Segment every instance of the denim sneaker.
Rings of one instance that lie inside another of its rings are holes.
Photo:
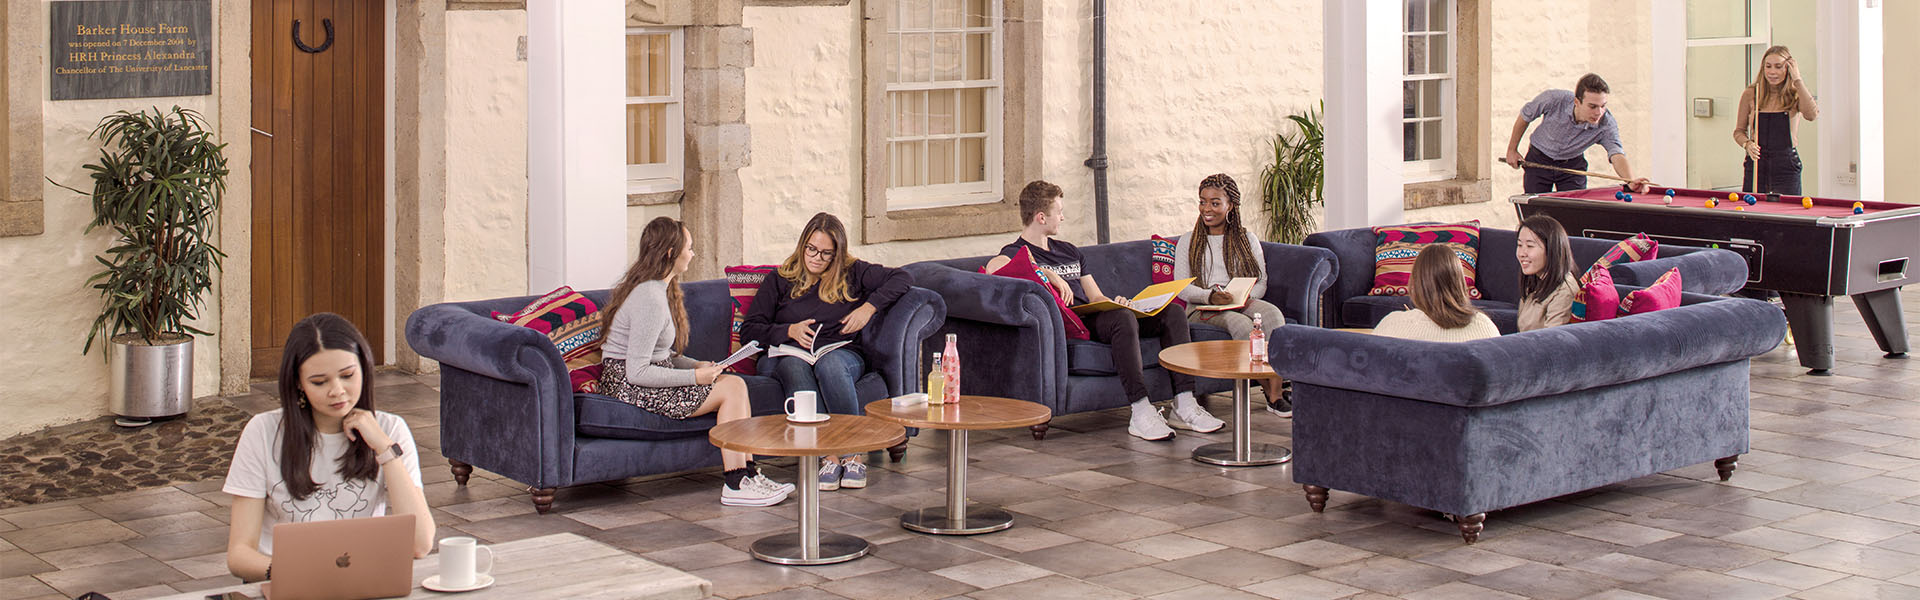
[[[867,486],[867,466],[862,462],[849,462],[842,462],[842,474],[840,482],[840,487],[852,489],[859,489]]]
[[[823,461],[820,469],[818,473],[818,489],[821,491],[831,491],[838,490],[842,486],[841,475],[842,468],[840,464],[834,463],[827,463]]]

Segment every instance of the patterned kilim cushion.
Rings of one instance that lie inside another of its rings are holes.
[[[1612,265],[1658,258],[1658,242],[1649,238],[1646,234],[1642,233],[1620,241],[1594,263],[1579,279],[1580,289],[1576,291],[1571,310],[1570,322],[1580,322],[1613,318],[1612,309],[1595,310],[1589,307],[1590,289],[1604,293],[1618,294],[1612,290],[1610,274],[1604,288],[1596,287],[1595,282],[1599,274],[1605,274]]]
[[[1177,245],[1177,239],[1164,238],[1158,235],[1153,235],[1150,239],[1152,245],[1151,270],[1151,282],[1156,284],[1173,280],[1174,266],[1174,258]],[[1187,306],[1186,302],[1176,298],[1173,303],[1182,307]]]
[[[563,286],[545,295],[512,314],[495,312],[491,315],[497,320],[533,329],[547,336],[561,353],[566,363],[574,391],[597,392],[597,377],[602,357],[602,316],[596,303],[568,287]]]
[[[1373,231],[1378,236],[1375,254],[1375,279],[1367,295],[1380,296],[1407,296],[1412,266],[1419,251],[1429,244],[1445,244],[1454,250],[1461,260],[1469,297],[1479,299],[1483,297],[1475,284],[1476,277],[1479,233],[1479,222],[1475,220],[1470,222],[1438,225],[1410,225],[1374,227]]]
[[[757,266],[735,266],[726,268],[725,272],[732,305],[732,319],[729,337],[729,353],[737,351],[741,347],[740,332],[744,316],[752,304],[760,286],[767,276],[777,270],[778,265],[759,265]],[[749,358],[737,362],[730,368],[735,372],[746,375],[757,375],[757,359]]]

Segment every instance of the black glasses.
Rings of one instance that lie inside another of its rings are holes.
[[[819,249],[809,244],[804,247],[805,254],[808,258],[829,259],[833,257],[836,253],[836,249]]]

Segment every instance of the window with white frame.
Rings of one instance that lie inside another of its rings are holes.
[[[684,117],[683,96],[684,40],[682,28],[629,28],[626,37],[626,70],[627,174],[629,193],[665,192],[681,189],[684,166]]]
[[[1403,172],[1409,182],[1430,181],[1452,178],[1456,172],[1455,153],[1456,119],[1454,26],[1457,21],[1454,3],[1448,0],[1406,0],[1403,4],[1404,43],[1403,78]]]
[[[888,120],[885,155],[888,161],[887,202],[890,210],[943,207],[1000,201],[1001,142],[1003,99],[1001,0],[892,0],[883,48],[888,77],[885,89]]]

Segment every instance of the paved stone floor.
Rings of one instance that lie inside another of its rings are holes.
[[[795,527],[795,500],[770,508],[722,507],[715,472],[561,490],[554,515],[536,516],[520,486],[477,470],[470,486],[457,487],[439,455],[435,377],[381,376],[381,406],[405,416],[422,444],[427,495],[444,536],[463,531],[493,543],[557,532],[580,533],[712,580],[720,597],[885,599],[1264,598],[1764,598],[1920,598],[1920,360],[1883,360],[1849,304],[1837,310],[1839,367],[1832,377],[1807,377],[1784,347],[1753,361],[1752,448],[1727,484],[1706,463],[1489,515],[1481,543],[1464,546],[1453,525],[1425,511],[1336,491],[1325,514],[1311,513],[1287,466],[1242,469],[1210,468],[1187,459],[1191,448],[1227,435],[1184,435],[1167,444],[1129,438],[1122,412],[1063,416],[1045,441],[1035,442],[1022,431],[975,433],[972,498],[1009,507],[1019,520],[1012,530],[978,537],[934,537],[905,532],[895,521],[903,509],[938,505],[944,480],[943,434],[917,437],[904,462],[873,470],[869,489],[823,493],[823,523],[831,530],[863,536],[877,545],[872,556],[842,565],[793,569],[754,561],[742,550],[758,536]],[[228,584],[223,555],[228,501],[217,480],[0,510],[0,599],[70,597],[93,589],[122,600]],[[1286,443],[1290,423],[1261,412],[1254,427],[1262,441]],[[257,393],[229,399],[253,411],[271,409],[272,399]],[[1906,293],[1907,321],[1920,323],[1920,294]]]

